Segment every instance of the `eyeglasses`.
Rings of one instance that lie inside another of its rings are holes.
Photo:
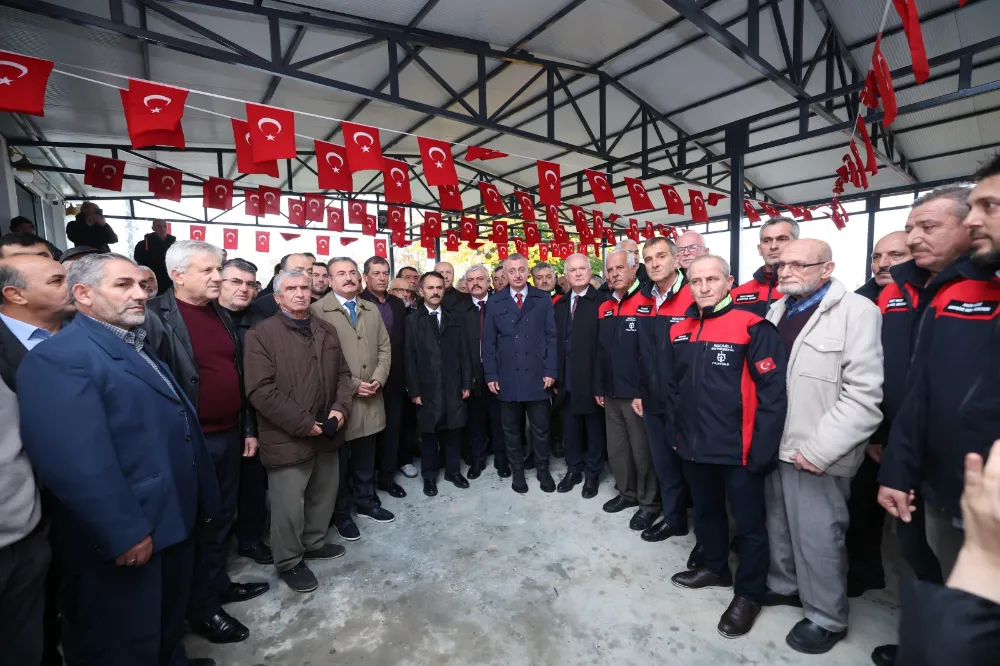
[[[695,254],[705,249],[705,246],[700,244],[691,244],[693,245],[681,246],[677,247],[677,254]]]
[[[798,261],[792,262],[777,262],[773,267],[775,272],[779,272],[787,267],[791,271],[794,273],[801,273],[804,269],[817,266],[823,265],[828,262],[823,261],[811,263],[805,263]]]

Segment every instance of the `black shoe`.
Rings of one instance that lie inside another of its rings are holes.
[[[766,607],[781,606],[785,606],[802,608],[802,602],[799,594],[786,595],[780,594],[769,589],[767,589],[762,597],[760,601],[761,605]]]
[[[877,666],[895,666],[898,647],[897,645],[883,645],[875,648],[871,655],[872,662]]]
[[[225,611],[221,610],[207,620],[192,622],[190,624],[191,631],[212,643],[219,644],[242,642],[249,636],[249,629]]]
[[[598,494],[599,484],[599,479],[588,479],[584,483],[582,491],[582,497],[586,499],[594,498]]]
[[[690,570],[677,573],[670,579],[675,586],[691,589],[699,589],[707,587],[730,587],[734,584],[732,574],[727,565],[725,572],[721,575],[715,573],[704,567],[694,570]]]
[[[239,548],[238,553],[240,557],[249,558],[261,565],[274,564],[273,555],[269,547],[262,542],[260,542],[249,548]]]
[[[309,560],[326,560],[335,559],[341,557],[346,553],[346,549],[342,546],[334,544],[326,543],[318,549],[304,552],[304,559]]]
[[[760,613],[762,608],[760,604],[741,596],[735,596],[727,609],[721,617],[718,626],[719,633],[726,638],[736,638],[748,634]]]
[[[337,522],[335,526],[338,533],[341,538],[348,541],[358,541],[361,537],[361,533],[355,522],[348,517],[345,521]]]
[[[431,497],[438,495],[438,490],[436,482],[435,480],[424,478],[423,491],[426,496]]]
[[[504,461],[499,464],[495,465],[499,478],[510,478],[512,474],[512,471],[507,461]]]
[[[549,470],[546,469],[537,471],[536,477],[540,484],[540,488],[543,492],[550,493],[556,491],[556,485]]]
[[[704,551],[700,543],[696,543],[690,554],[686,565],[689,570],[694,570],[703,568],[705,566],[706,558]]]
[[[525,479],[524,473],[521,469],[513,472],[512,485],[512,490],[521,494],[528,492],[528,486]]]
[[[569,493],[575,486],[583,481],[583,475],[579,472],[569,472],[563,476],[556,489],[560,493]]]
[[[265,582],[241,583],[231,582],[219,595],[221,604],[243,602],[261,595],[269,590],[269,584]]]
[[[187,658],[187,666],[216,666],[215,660],[210,658]]]
[[[619,495],[614,498],[603,505],[603,511],[610,513],[616,513],[629,508],[633,508],[638,506],[638,502],[635,500],[627,500],[623,495]]]
[[[377,488],[395,498],[402,498],[406,497],[406,492],[401,486],[394,482],[384,484],[382,483],[377,484]]]
[[[805,654],[822,654],[831,650],[837,642],[846,637],[847,633],[846,629],[839,632],[831,632],[808,619],[803,619],[796,623],[786,636],[786,642],[792,649]]]
[[[445,480],[451,482],[458,488],[462,489],[466,489],[470,487],[468,480],[460,474],[455,475],[445,474]]]
[[[286,571],[280,572],[280,576],[289,587],[294,591],[302,593],[312,592],[318,588],[318,581],[312,571],[303,563],[301,562],[294,567]]]
[[[866,592],[870,590],[881,590],[885,588],[885,580],[868,583],[855,579],[849,577],[847,583],[847,594],[849,598],[854,598],[861,597]]]
[[[394,514],[379,506],[374,506],[368,509],[358,509],[358,516],[363,516],[380,523],[392,523],[395,519]]]
[[[685,536],[689,533],[687,527],[682,528],[669,524],[666,520],[662,520],[645,529],[641,535],[642,540],[649,542],[660,542],[674,536]]]
[[[640,508],[633,516],[629,524],[630,529],[637,531],[644,531],[653,525],[654,522],[659,514],[650,512]]]
[[[476,479],[480,477],[485,468],[485,461],[474,461],[468,470],[467,475],[468,479]]]

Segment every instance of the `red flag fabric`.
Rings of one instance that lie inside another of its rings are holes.
[[[544,243],[539,245],[539,257],[540,261],[548,261],[549,257],[549,245]]]
[[[362,235],[375,237],[377,229],[377,221],[375,216],[370,214],[365,216],[364,222],[362,224]]]
[[[515,190],[515,196],[518,202],[522,219],[526,221],[532,222],[536,221],[536,213],[533,200],[530,194],[525,192]]]
[[[238,250],[238,228],[224,228],[224,249],[229,250]]]
[[[563,243],[568,242],[569,239],[568,234],[565,229],[562,225],[556,225],[552,230],[553,236],[555,241],[559,243]]]
[[[842,212],[842,208],[839,203],[839,202],[835,196],[831,202],[831,218],[838,230],[845,229],[847,220],[845,216]]]
[[[384,173],[383,171],[385,201],[389,203],[402,204],[408,204],[412,203],[410,184],[409,168],[406,162],[383,157]]]
[[[355,200],[348,200],[348,221],[352,224],[359,225],[363,225],[367,216],[367,204],[365,201]]]
[[[582,237],[591,235],[590,228],[586,213],[580,206],[575,205],[571,205],[572,216],[577,233]]]
[[[40,116],[44,116],[45,94],[48,80],[54,66],[54,62],[0,50],[0,111]]]
[[[761,206],[769,218],[780,217],[781,213],[779,209],[774,205],[767,202],[761,202]]]
[[[878,160],[869,134],[864,120],[860,114],[856,117],[856,133],[861,139],[865,146],[866,152],[866,158],[865,169],[873,175],[878,174]]]
[[[852,138],[850,145],[850,149],[855,162],[856,169],[863,189],[869,189],[869,184],[864,162],[857,147],[856,141]]]
[[[246,104],[247,123],[249,127],[251,149],[254,162],[264,162],[282,159],[292,159],[296,157],[295,131],[294,113],[290,110],[250,103]]]
[[[585,174],[589,182],[594,197],[595,203],[616,203],[616,198],[608,181],[607,174],[589,169],[585,169]]]
[[[844,185],[847,181],[842,177],[838,177],[832,190],[833,194],[843,194],[844,190]],[[846,171],[846,167],[842,167],[840,168]],[[838,169],[839,174],[840,169]]]
[[[727,198],[727,195],[722,194],[717,192],[710,192],[707,197],[706,202],[707,206],[712,207],[716,206],[722,199]]]
[[[555,205],[548,205],[545,207],[546,217],[546,221],[550,229],[553,233],[556,227],[560,226],[559,217],[559,208]]]
[[[633,210],[636,212],[651,210],[654,208],[647,191],[641,180],[633,178],[625,177],[624,179],[631,199]]]
[[[459,186],[456,185],[438,186],[439,197],[442,209],[452,211],[462,211],[464,206]]]
[[[861,188],[862,184],[858,169],[851,155],[849,153],[842,156],[842,163],[847,167],[851,184],[855,187]]]
[[[347,163],[347,153],[344,147],[322,141],[314,140],[318,175],[318,184],[320,189],[328,190],[332,189],[348,193],[353,191],[353,178]]]
[[[341,128],[344,135],[345,146],[348,158],[348,165],[352,173],[365,170],[383,170],[383,158],[378,129],[348,122],[343,122]]]
[[[257,231],[256,234],[255,247],[256,251],[266,253],[270,251],[269,241],[270,243],[269,232],[265,231]]]
[[[170,200],[177,202],[181,201],[182,180],[183,176],[182,172],[178,170],[159,168],[150,168],[148,171],[148,181],[150,191],[156,198]]]
[[[387,240],[383,239],[376,239],[374,242],[375,255],[384,258],[388,258],[388,246]]]
[[[293,233],[279,232],[279,234],[285,241],[289,241],[294,240],[301,237],[301,234]]]
[[[138,135],[154,131],[175,131],[179,129],[184,111],[184,105],[189,92],[184,89],[143,80],[129,79],[127,102],[125,109],[130,129]]]
[[[316,236],[316,254],[322,256],[329,256],[330,252],[330,236]]]
[[[440,238],[441,232],[441,214],[437,212],[428,211],[424,213],[424,221],[421,227],[421,237],[435,239]]]
[[[446,232],[445,249],[450,252],[457,252],[459,249],[459,229],[448,229]]]
[[[296,226],[303,227],[306,225],[305,214],[306,207],[304,201],[295,199],[293,199],[288,201],[288,219],[289,223]]]
[[[261,185],[258,189],[263,208],[264,215],[280,215],[281,190],[279,188]]]
[[[527,257],[528,253],[528,247],[523,239],[519,237],[514,237],[515,249],[517,253],[523,256]]]
[[[754,207],[753,203],[749,200],[743,200],[743,208],[746,216],[748,220],[752,223],[761,222],[761,216]]]
[[[576,249],[578,253],[588,257],[590,243],[581,242],[577,244]]]
[[[321,194],[305,194],[305,220],[308,222],[322,222],[324,218],[324,211],[326,207],[326,202],[325,197]]]
[[[683,215],[685,211],[685,206],[680,196],[674,186],[661,184],[660,188],[665,200],[668,213],[672,215]]]
[[[614,246],[618,244],[618,238],[613,228],[610,227],[605,229],[604,234],[605,239],[609,245]]]
[[[391,234],[391,240],[394,245],[401,248],[407,246],[411,243],[406,240],[405,235],[405,231],[398,230],[394,230]]]
[[[424,174],[427,184],[431,186],[458,185],[458,178],[451,150],[451,144],[445,141],[418,136],[417,140],[421,157]]]
[[[651,222],[647,221],[642,232],[642,237],[648,240],[655,236],[655,231],[653,226]]]
[[[336,232],[343,233],[344,229],[344,218],[342,209],[337,207],[328,207],[326,211],[327,217],[327,230]]]
[[[156,146],[166,146],[184,149],[186,145],[182,128],[179,123],[174,130],[156,130],[145,132],[139,132],[133,127],[129,116],[126,111],[126,128],[133,148],[137,149]],[[119,90],[120,96],[124,110],[128,109],[130,97],[128,90]]]
[[[233,118],[231,122],[233,130],[237,161],[237,169],[240,173],[252,175],[257,174],[278,177],[278,165],[276,160],[255,163],[250,142],[250,134],[247,122]]]
[[[893,0],[894,6],[902,21],[902,26],[907,39],[911,56],[913,70],[916,81],[919,85],[929,77],[929,65],[925,48],[915,0]]]
[[[876,41],[872,56],[872,67],[874,71],[879,95],[882,101],[884,115],[883,122],[883,127],[888,127],[897,116],[898,110],[895,93],[891,76],[891,71],[881,49],[881,35]]]
[[[492,227],[493,229],[492,240],[496,245],[505,247],[508,242],[508,236],[506,223],[501,220],[495,220]]]
[[[496,187],[492,184],[481,180],[478,184],[481,192],[483,202],[487,212],[490,215],[506,215],[508,212]]]
[[[489,160],[508,156],[508,154],[495,150],[487,148],[475,146],[470,146],[467,151],[464,157],[465,161],[469,162],[477,160]]]
[[[625,235],[634,242],[638,243],[640,238],[639,230],[638,225],[638,221],[634,219],[629,219],[629,228]]]
[[[437,259],[437,254],[435,247],[427,247],[426,250],[426,256],[428,260]]]
[[[201,241],[205,241],[206,235],[206,226],[202,225],[191,225],[189,228],[189,236],[190,240]]]
[[[358,239],[354,237],[340,237],[340,243],[342,246],[346,246],[352,243],[357,241]]]
[[[434,250],[437,241],[436,237],[422,235],[420,240],[420,244],[422,248],[429,250]]]
[[[261,203],[261,197],[259,191],[247,191],[245,194],[245,204],[244,211],[247,216],[260,217],[264,215],[264,212]]]
[[[604,221],[603,212],[595,209],[592,214],[593,222],[593,238],[600,239],[604,236]]]
[[[469,217],[463,217],[461,223],[461,230],[459,236],[460,240],[468,242],[475,242],[478,238],[478,225],[476,219]]]
[[[126,163],[122,161],[88,154],[85,160],[84,184],[101,189],[121,192],[123,183],[123,179]]]
[[[233,206],[234,183],[230,180],[214,177],[210,177],[203,184],[203,207],[206,208],[222,210],[230,210]]]
[[[866,78],[864,87],[859,96],[860,102],[870,109],[874,109],[878,107],[878,92],[877,83],[874,70],[869,70]]]
[[[689,197],[691,209],[691,216],[693,221],[704,223],[709,221],[709,218],[703,194],[698,190],[694,189],[689,189]]]
[[[497,244],[497,255],[500,260],[506,260],[509,255],[509,248],[506,241],[502,244]]]
[[[539,200],[542,204],[549,205],[559,205],[561,202],[561,190],[560,167],[558,163],[539,160],[537,163],[537,168],[539,188]]]
[[[387,209],[387,228],[391,231],[405,231],[406,221],[405,209],[397,206],[389,206]]]
[[[525,240],[529,248],[539,244],[541,239],[537,225],[533,223],[525,223],[523,226],[524,230]]]

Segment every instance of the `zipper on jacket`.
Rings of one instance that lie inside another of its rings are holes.
[[[972,385],[960,404],[959,413],[963,412],[977,390],[982,383],[984,378],[990,370],[991,362],[983,365],[982,370]],[[998,316],[988,346],[989,349],[996,350],[999,343],[1000,345],[1000,316]]]

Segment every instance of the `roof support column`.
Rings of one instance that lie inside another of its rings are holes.
[[[730,192],[729,196],[730,204],[729,226],[730,240],[730,256],[729,261],[732,275],[736,283],[740,283],[740,271],[741,228],[743,215],[745,154],[749,144],[749,126],[746,122],[740,121],[729,126],[725,133],[726,154],[730,164]]]
[[[9,159],[7,159],[8,149],[6,139],[0,134],[0,156],[4,157],[0,161],[0,234],[9,231],[10,220],[18,215],[17,193],[14,176],[14,170]]]
[[[871,257],[874,251],[875,237],[875,217],[880,205],[880,196],[876,193],[871,193],[866,198],[867,226],[867,232],[866,277],[866,281],[872,277]]]

